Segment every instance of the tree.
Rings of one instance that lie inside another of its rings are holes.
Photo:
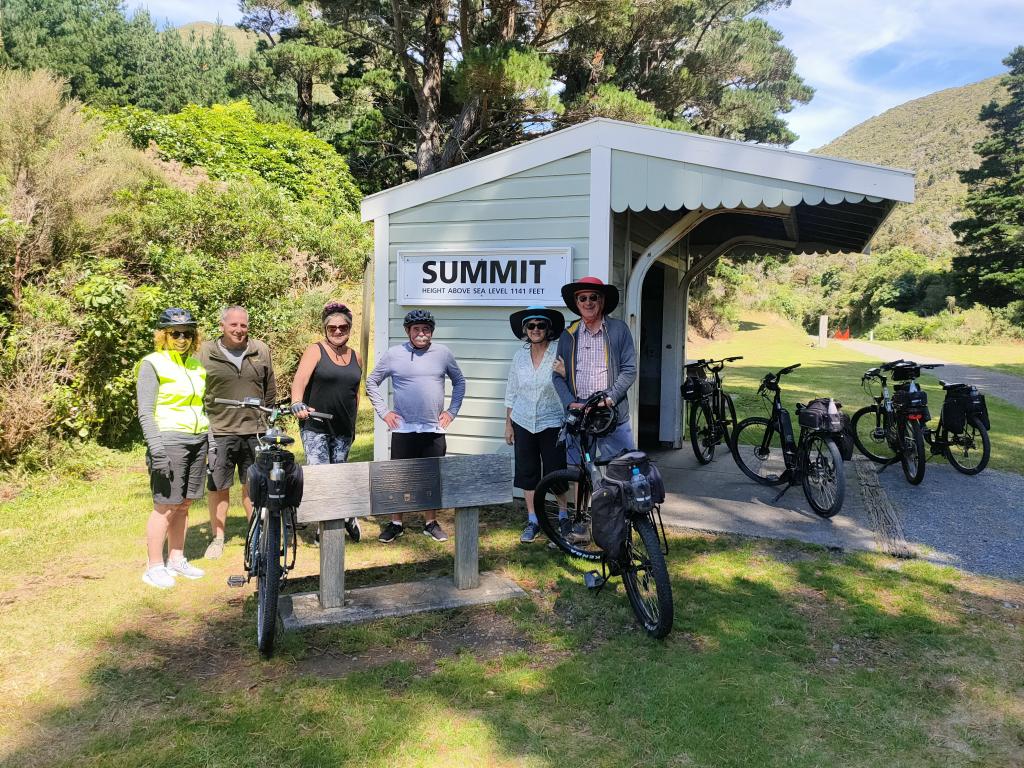
[[[982,158],[979,168],[960,172],[961,181],[968,185],[965,207],[969,215],[951,225],[965,251],[953,259],[953,270],[962,296],[969,300],[1000,307],[1024,298],[1024,46],[1018,46],[1003,62],[1011,70],[1001,83],[1009,90],[1009,99],[1004,105],[992,102],[981,109],[980,118],[991,130],[990,136],[975,145],[975,152]]]

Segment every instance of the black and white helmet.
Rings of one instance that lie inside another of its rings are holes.
[[[436,327],[435,319],[430,311],[419,309],[408,312],[405,316],[403,324],[406,329],[415,324],[424,324],[429,325],[432,330]]]

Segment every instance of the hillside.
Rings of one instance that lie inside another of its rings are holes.
[[[223,32],[233,44],[240,57],[247,58],[250,52],[254,50],[258,39],[255,33],[230,25],[222,25]],[[186,42],[193,31],[197,38],[210,37],[218,25],[212,22],[198,21],[179,26],[175,29]]]
[[[948,89],[905,103],[854,127],[830,143],[812,152],[913,170],[916,174],[916,203],[899,206],[872,242],[874,249],[885,249],[897,245],[905,245],[929,255],[954,248],[955,240],[949,228],[950,223],[960,217],[959,205],[966,190],[957,177],[957,171],[978,165],[972,146],[984,136],[986,127],[977,120],[982,106],[992,100],[1004,100],[1007,92],[999,83],[999,76],[969,85]]]

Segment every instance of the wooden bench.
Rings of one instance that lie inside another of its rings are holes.
[[[454,586],[460,590],[472,590],[480,585],[479,560],[479,506],[508,503],[513,499],[511,457],[494,454],[482,455],[304,466],[304,497],[297,513],[298,523],[318,523],[320,527],[320,609],[335,609],[345,605],[344,565],[345,561],[344,518],[445,509],[455,509],[455,543]],[[385,546],[371,540],[368,546]]]

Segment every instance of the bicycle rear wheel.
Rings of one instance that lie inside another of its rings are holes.
[[[626,545],[626,560],[622,567],[622,579],[632,608],[639,622],[649,636],[663,639],[672,629],[674,614],[671,585],[663,552],[656,528],[650,519],[640,518],[632,521],[632,529],[636,536],[631,536]]]
[[[731,444],[731,435],[736,429],[738,423],[736,410],[733,397],[727,393],[723,392],[722,394],[726,407],[726,412],[725,417],[728,422],[725,429],[724,437],[727,446]]]
[[[917,485],[921,483],[924,477],[926,459],[923,432],[919,421],[905,418],[899,426],[901,441],[900,463],[904,474],[908,482],[912,485]]]
[[[887,424],[884,412],[879,419],[879,405],[875,404],[863,407],[854,414],[851,421],[851,426],[855,445],[862,454],[871,460],[878,463],[886,463],[896,455],[893,446],[898,445],[895,433],[895,426],[891,419]]]
[[[281,518],[264,508],[253,512],[262,516],[262,522],[257,549],[259,561],[257,568],[257,643],[259,651],[267,658],[272,656],[277,623],[277,608],[282,569],[281,562]]]
[[[816,433],[808,439],[801,482],[805,496],[815,513],[824,518],[829,518],[840,512],[845,496],[845,479],[844,466],[840,452],[834,441]]]
[[[705,401],[693,404],[690,412],[689,425],[691,445],[698,462],[703,465],[710,463],[714,458],[715,446],[716,420],[709,404]]]
[[[974,475],[980,473],[988,464],[990,457],[990,438],[987,430],[976,416],[970,416],[967,421],[964,432],[957,434],[948,434],[949,445],[945,449],[945,455],[950,464],[958,471],[967,475]]]
[[[761,417],[752,417],[740,422],[734,433],[732,446],[734,459],[743,473],[756,482],[766,485],[779,485],[786,479],[786,469],[781,434],[768,419]]]
[[[602,558],[602,550],[594,544],[591,537],[590,514],[590,494],[589,481],[585,481],[578,466],[549,473],[543,477],[535,489],[534,504],[540,526],[550,542],[567,554],[586,560],[597,561]],[[568,487],[570,483],[576,483],[575,500],[570,493],[568,517],[560,517],[557,495]]]

